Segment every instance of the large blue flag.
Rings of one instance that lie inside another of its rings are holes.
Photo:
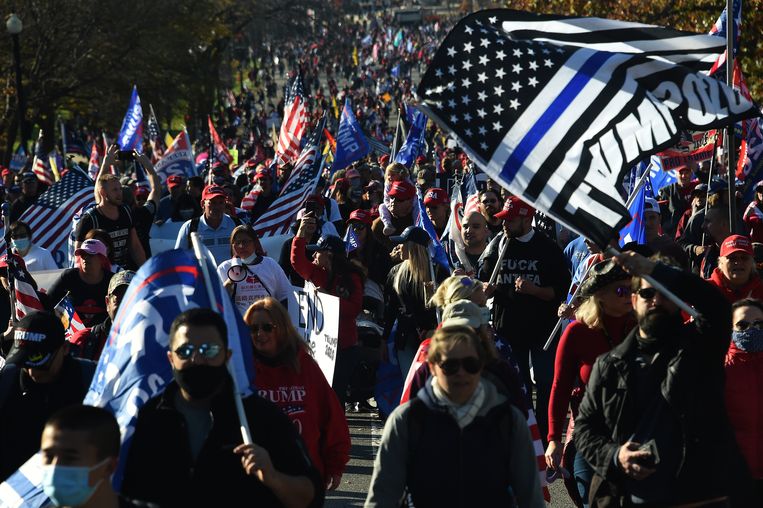
[[[416,110],[413,114],[413,120],[409,131],[406,138],[405,142],[396,155],[394,161],[409,167],[413,164],[417,156],[421,153],[424,140],[427,117],[423,112]]]
[[[430,254],[435,262],[441,265],[450,272],[451,268],[450,263],[446,252],[435,230],[432,222],[426,213],[423,202],[419,197],[419,211],[416,219],[414,225],[423,229],[428,233],[432,241],[429,248]]]
[[[171,250],[150,258],[140,269],[130,284],[113,324],[84,403],[105,408],[114,414],[119,424],[122,436],[120,466],[113,478],[114,487],[118,490],[121,484],[121,476],[139,410],[150,399],[160,394],[172,379],[172,370],[167,358],[170,325],[177,315],[191,308],[202,307],[213,308],[223,315],[228,326],[229,347],[233,351],[231,359],[233,371],[242,396],[251,395],[254,376],[252,362],[252,347],[248,332],[240,315],[225,291],[208,255],[206,263],[217,305],[211,305],[200,264],[188,250]],[[40,453],[29,460],[0,487],[0,505],[28,508],[44,506],[48,501],[41,487],[42,475]]]
[[[364,157],[370,152],[370,148],[365,136],[353,112],[350,99],[346,99],[342,113],[338,131],[336,138],[336,150],[332,167],[332,171],[337,171]]]
[[[640,244],[646,244],[646,237],[644,223],[644,207],[646,198],[654,198],[654,192],[650,180],[650,176],[646,176],[644,183],[641,187],[637,189],[636,194],[631,203],[629,209],[632,219],[620,232],[620,239],[619,244],[621,246],[634,241]]]
[[[135,149],[142,153],[143,131],[143,114],[140,99],[135,85],[132,91],[131,99],[118,136],[117,142],[121,149],[125,151]]]

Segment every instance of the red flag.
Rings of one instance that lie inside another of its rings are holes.
[[[228,151],[227,147],[223,144],[221,139],[215,128],[210,116],[208,114],[208,124],[210,133],[214,146],[214,150],[215,160],[229,166],[233,159]]]

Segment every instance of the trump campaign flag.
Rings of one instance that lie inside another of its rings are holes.
[[[425,114],[409,106],[407,109],[408,113],[413,110],[410,130],[407,134],[405,142],[397,153],[395,157],[394,161],[404,165],[409,168],[421,152],[424,141],[425,130],[427,119]]]
[[[136,85],[132,91],[131,99],[116,141],[122,150],[126,151],[134,149],[142,153],[143,131],[143,115],[141,103],[138,94]]]
[[[454,27],[438,49],[418,87],[419,107],[453,137],[483,171],[508,190],[558,221],[602,246],[631,218],[618,190],[626,172],[637,162],[679,141],[681,131],[706,130],[759,114],[753,103],[726,85],[704,74],[724,48],[724,41],[714,36],[688,33],[650,25],[604,19],[535,14],[511,10],[486,10],[467,16]]]
[[[119,424],[122,438],[119,468],[113,477],[114,489],[119,490],[121,477],[139,410],[151,398],[159,395],[173,378],[167,356],[170,326],[175,317],[185,310],[198,307],[212,308],[222,314],[228,326],[229,347],[233,352],[230,360],[242,396],[251,395],[254,376],[252,364],[252,345],[246,328],[239,313],[224,290],[207,250],[202,246],[215,300],[214,305],[210,300],[200,264],[190,251],[182,250],[167,251],[150,258],[139,270],[127,290],[102,353],[89,390],[84,399],[83,404],[103,407],[114,414]],[[34,508],[46,505],[47,499],[41,487],[42,472],[39,453],[34,456],[0,486],[0,506]]]
[[[190,139],[187,132],[184,128],[175,138],[170,146],[155,165],[155,170],[164,183],[169,176],[178,174],[186,178],[196,175],[196,166],[194,161]]]
[[[334,159],[332,166],[332,171],[339,170],[364,157],[369,153],[370,149],[368,142],[352,110],[350,99],[348,97],[345,102],[336,139],[336,147]]]

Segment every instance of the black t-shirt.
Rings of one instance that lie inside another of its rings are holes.
[[[81,279],[78,268],[71,268],[63,271],[57,280],[47,289],[52,305],[56,305],[68,292],[75,310],[87,328],[104,321],[107,316],[105,304],[105,298],[110,280],[113,274],[106,271],[102,280],[97,284],[88,284]]]
[[[134,223],[137,235],[145,252],[146,259],[151,258],[150,239],[150,230],[153,224],[156,212],[156,207],[153,201],[148,201],[142,206],[138,206],[133,209],[134,219]]]
[[[93,208],[83,215],[77,227],[76,240],[80,242],[84,241],[87,233],[93,229],[101,229],[106,231],[111,238],[113,245],[113,263],[129,269],[135,269],[136,267],[129,253],[129,244],[130,232],[134,225],[134,221],[131,213],[126,206],[119,206],[119,217],[115,221],[107,217],[100,212],[97,207]]]

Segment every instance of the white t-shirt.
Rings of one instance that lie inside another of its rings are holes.
[[[225,214],[218,228],[212,228],[207,224],[203,215],[200,218],[197,232],[202,242],[210,251],[214,258],[216,264],[230,257],[231,250],[230,245],[230,237],[236,225],[231,217]],[[185,222],[180,229],[176,241],[175,248],[190,249],[189,243],[189,231],[192,219]]]
[[[293,290],[292,285],[279,264],[272,258],[263,256],[257,264],[247,265],[247,278],[235,284],[234,299],[235,303],[243,316],[251,304],[260,299],[270,296],[280,302],[289,301]],[[217,271],[220,279],[223,283],[228,279],[228,270],[235,262],[240,265],[240,259],[227,259],[218,265]]]
[[[46,249],[34,244],[32,244],[28,253],[22,257],[28,270],[32,271],[55,270],[59,269],[50,252]]]

